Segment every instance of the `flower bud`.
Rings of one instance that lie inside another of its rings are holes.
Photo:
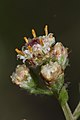
[[[63,73],[61,66],[57,63],[59,62],[49,62],[51,63],[47,63],[47,64],[42,66],[41,69],[41,74],[44,79],[48,82],[51,82],[56,81],[60,74],[62,74],[62,71]]]
[[[16,68],[15,73],[14,71],[11,77],[12,78],[12,82],[17,84],[17,85],[21,86],[22,83],[26,81],[27,82],[28,82],[32,79],[29,73],[29,69],[27,68],[25,64],[21,64],[23,65],[18,65]]]
[[[61,42],[57,42],[54,46],[53,51],[53,53],[56,59],[63,69],[65,69],[66,66],[68,61],[68,48],[65,48],[62,44]]]

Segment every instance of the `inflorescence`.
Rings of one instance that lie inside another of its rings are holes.
[[[25,42],[26,42],[24,46],[23,45],[21,50],[20,50],[16,48],[15,51],[18,53],[17,58],[21,59],[24,62],[20,65],[17,65],[17,66],[11,77],[12,78],[12,82],[19,86],[20,87],[27,90],[29,93],[34,94],[55,95],[59,102],[60,103],[66,118],[66,120],[73,120],[73,119],[77,120],[77,119],[80,115],[80,101],[79,103],[73,114],[71,112],[69,107],[67,103],[69,96],[68,98],[68,93],[65,84],[64,77],[64,73],[65,69],[68,64],[69,60],[68,59],[68,48],[64,47],[62,43],[60,42],[55,43],[55,38],[53,35],[53,33],[48,33],[48,26],[46,25],[44,29],[45,35],[37,37],[36,33],[34,29],[32,29],[32,33],[33,37],[32,39],[25,37],[24,38]]]
[[[34,80],[31,75],[30,71],[30,67],[34,69],[35,68],[40,67],[40,72],[39,70],[38,76],[42,78],[41,79],[49,83],[47,84],[51,84],[53,83],[59,79],[59,76],[61,79],[61,75],[64,76],[64,71],[66,67],[68,64],[68,48],[65,48],[61,42],[55,42],[55,36],[54,38],[53,33],[48,33],[48,26],[46,25],[44,29],[45,33],[45,35],[37,37],[36,33],[34,29],[32,29],[32,33],[33,37],[32,39],[25,37],[24,38],[25,42],[26,42],[24,46],[23,45],[21,50],[20,50],[16,48],[15,51],[18,53],[17,58],[21,59],[23,62],[23,64],[22,65],[18,65],[15,72],[13,73],[11,77],[13,82],[20,86],[21,87],[22,85],[28,87],[26,88],[30,87],[28,85],[31,81],[31,85],[34,86],[35,86],[35,84]]]

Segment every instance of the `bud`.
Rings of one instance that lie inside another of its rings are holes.
[[[41,69],[41,74],[44,79],[48,82],[53,82],[54,81],[55,82],[59,76],[61,73],[62,75],[62,71],[63,73],[61,66],[57,63],[59,62],[51,62],[51,60],[49,64],[48,62],[47,64],[42,66]]]
[[[62,44],[61,42],[57,42],[54,46],[53,50],[53,54],[54,54],[56,59],[63,69],[65,69],[65,68],[68,64],[68,48],[65,48]]]
[[[25,84],[31,81],[32,78],[31,77],[29,73],[29,69],[27,68],[25,64],[21,64],[23,65],[18,65],[16,68],[15,73],[14,71],[11,77],[12,78],[12,82],[20,86],[20,88],[23,83],[25,83]]]

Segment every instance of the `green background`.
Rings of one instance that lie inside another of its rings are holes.
[[[25,43],[23,39],[24,36],[31,37],[32,37],[31,33],[31,29],[33,28],[37,31],[37,35],[43,35],[44,33],[44,29],[45,24],[49,24],[49,31],[54,33],[54,35],[56,39],[56,41],[61,41],[64,45],[68,47],[71,52],[69,55],[70,61],[70,65],[65,72],[65,82],[70,82],[68,89],[70,98],[69,99],[69,103],[72,110],[73,111],[77,104],[80,99],[79,87],[80,77],[80,1],[76,0],[45,0],[15,0],[17,1],[11,0],[0,0],[0,120],[23,120],[24,118],[27,120],[65,120],[64,116],[60,107],[57,101],[53,96],[51,97],[39,95],[38,96],[32,95],[31,95],[24,90],[20,89],[18,86],[14,85],[11,81],[10,76],[15,69],[16,65],[20,64],[19,59],[17,62],[15,48],[17,47],[20,49],[23,44]]]

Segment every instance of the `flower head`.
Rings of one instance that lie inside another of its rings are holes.
[[[51,56],[49,54],[52,48],[52,45],[56,44],[55,43],[55,38],[54,38],[52,33],[49,33],[48,35],[48,30],[46,25],[45,27],[45,35],[43,36],[36,37],[36,34],[33,28],[32,30],[33,38],[31,39],[30,40],[25,37],[24,38],[26,42],[25,46],[23,46],[21,51],[17,49],[15,49],[18,54],[17,57],[23,60],[23,64],[24,62],[28,62],[31,66],[36,65],[34,66],[41,65],[44,61],[45,60],[47,59],[46,56],[49,57]]]
[[[15,73],[14,71],[11,77],[12,78],[12,82],[17,84],[17,85],[21,86],[22,84],[30,82],[31,80],[32,79],[30,73],[29,75],[29,70],[26,66],[25,64],[21,64],[23,65],[18,65],[16,68]]]
[[[53,49],[53,53],[55,57],[58,62],[62,67],[64,70],[66,66],[68,61],[68,48],[65,48],[62,44],[61,42],[57,42],[54,46]]]
[[[61,66],[57,63],[59,62],[53,62],[55,63],[51,62],[50,63],[46,63],[48,64],[42,66],[41,69],[41,74],[44,79],[49,82],[55,81],[53,82],[55,82],[59,76],[60,75],[63,73]]]

